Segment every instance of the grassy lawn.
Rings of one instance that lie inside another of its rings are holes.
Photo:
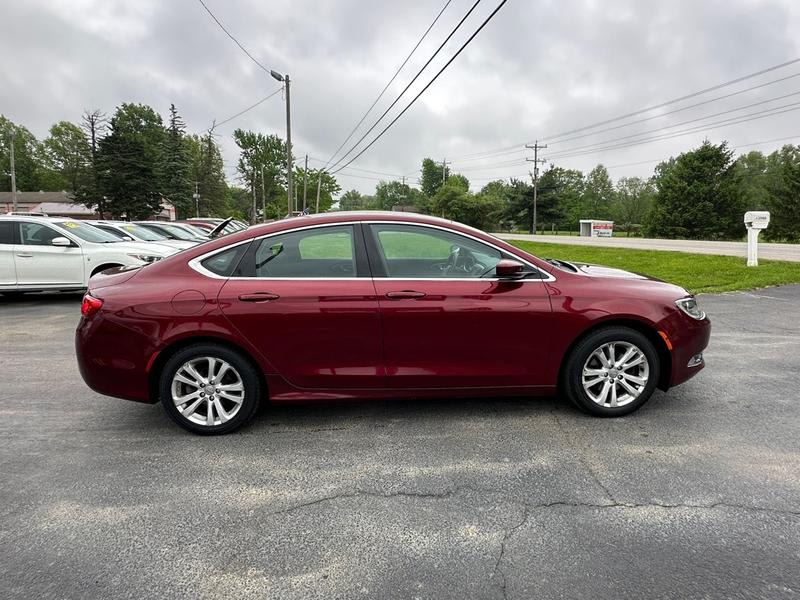
[[[612,248],[604,248],[519,241],[510,241],[514,245],[541,258],[552,258],[605,265],[651,276],[679,285],[694,293],[708,293],[751,289],[769,286],[800,283],[800,263],[783,261],[759,260],[759,267],[747,267],[745,257],[718,256],[677,252]]]

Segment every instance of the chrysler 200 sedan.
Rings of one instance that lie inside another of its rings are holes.
[[[141,268],[117,268],[92,277],[75,337],[80,373],[91,388],[103,394],[148,403],[161,402],[168,415],[183,428],[201,434],[226,433],[244,424],[253,416],[261,400],[282,401],[404,397],[530,396],[564,394],[583,410],[600,417],[623,416],[643,406],[657,387],[665,390],[690,378],[704,367],[703,352],[709,340],[710,322],[693,297],[680,287],[620,270],[535,257],[479,230],[441,219],[406,213],[355,213],[347,212],[292,218],[234,233]]]

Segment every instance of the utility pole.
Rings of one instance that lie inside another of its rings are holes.
[[[323,171],[319,170],[317,173],[317,184],[316,199],[316,203],[315,214],[319,214],[320,196],[321,186],[321,182]]]
[[[287,194],[288,216],[292,217],[292,199],[293,177],[292,178],[293,168],[291,138],[290,94],[290,78],[288,74],[282,75],[273,70],[270,73],[272,77],[278,81],[283,82],[285,87],[286,111],[286,128],[287,170]]]
[[[546,160],[538,158],[538,151],[541,149],[547,148],[547,145],[539,145],[538,140],[532,145],[526,144],[525,147],[534,150],[534,159],[526,158],[526,161],[534,163],[533,174],[533,184],[534,188],[533,201],[533,212],[530,233],[535,234],[537,231],[537,207],[539,163],[544,163]]]
[[[261,164],[261,176],[262,198],[262,222],[266,222],[266,198],[265,189],[264,168]]]
[[[252,192],[253,198],[252,213],[252,217],[251,221],[253,225],[257,223],[257,201],[256,192],[255,177],[254,173],[254,179],[252,183]]]
[[[15,131],[12,126],[10,137],[10,159],[11,181],[12,193],[13,211],[18,212],[18,207],[16,186],[15,173],[15,151],[14,147],[15,141]]]
[[[193,199],[195,200],[196,206],[196,217],[198,218],[200,217],[199,204],[200,197],[199,192],[199,182],[195,181],[195,192],[193,195]]]
[[[448,164],[453,164],[445,159],[443,159],[442,164],[442,184],[443,186],[446,182],[446,174],[447,170],[446,168]]]
[[[307,186],[308,164],[308,154],[306,154],[305,157],[304,175],[303,184],[303,211],[305,212],[307,205]]]

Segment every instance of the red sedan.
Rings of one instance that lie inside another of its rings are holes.
[[[278,401],[360,398],[525,395],[553,395],[558,389],[582,409],[597,416],[623,416],[644,405],[657,387],[665,390],[694,376],[704,365],[702,353],[709,341],[710,323],[692,296],[680,287],[616,269],[537,258],[484,232],[447,220],[405,213],[353,213],[347,212],[294,218],[255,227],[200,245],[142,268],[119,268],[91,278],[76,335],[78,363],[85,382],[99,393],[149,403],[160,401],[177,424],[196,433],[227,433],[252,418],[262,398]]]

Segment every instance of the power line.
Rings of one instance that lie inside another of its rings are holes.
[[[439,19],[452,0],[448,0],[417,42],[405,59],[371,105],[364,114],[346,138],[331,156],[325,164],[326,168],[334,158],[345,145],[352,137],[382,97],[404,67]]]
[[[705,94],[764,74],[800,62],[800,57],[749,74],[735,79],[676,98],[622,115],[578,128],[545,137],[546,141],[554,143],[555,139],[595,128],[641,114]],[[462,155],[456,158],[462,159],[506,153],[520,149],[526,142],[513,145],[480,152]],[[780,79],[770,83],[776,83],[784,79]]]
[[[272,92],[252,105],[237,113],[219,122],[214,121],[211,128],[207,131],[211,131],[215,128],[225,124],[233,120],[255,108],[274,96],[283,90],[285,88],[281,87],[276,90]]]
[[[799,95],[800,91],[796,91],[791,93],[742,106],[712,114],[665,126],[612,139],[564,149],[551,154],[550,156],[559,154],[563,152],[570,152],[602,144],[629,139],[652,134],[692,123],[746,109],[765,104],[790,97]],[[766,110],[771,110],[779,108],[784,108],[791,105],[785,105],[780,107],[775,107]]]
[[[242,51],[248,58],[260,68],[269,74],[270,70],[268,69],[251,54],[226,28],[208,7],[203,0],[197,0],[220,28]]]
[[[358,146],[375,128],[388,113],[399,101],[405,93],[429,65],[475,9],[482,0],[477,0],[426,62],[418,71],[412,79],[389,106],[373,124],[349,150],[336,161],[330,168],[334,168],[338,165],[351,153],[355,150]]]
[[[757,112],[747,116],[723,120],[716,123],[703,124],[685,130],[648,138],[610,146],[592,148],[587,150],[547,157],[550,158],[562,159],[593,154],[603,151],[621,149],[635,146],[656,141],[660,141],[674,138],[693,133],[705,131],[728,125],[734,125],[770,117],[789,112],[795,111],[800,109],[800,102],[779,107]],[[778,110],[778,108],[783,108],[783,110]]]
[[[555,141],[550,142],[551,145],[557,144],[598,134],[661,118],[673,114],[732,97],[744,93],[793,78],[800,77],[800,73],[796,73],[785,77],[733,92],[663,113],[607,128]],[[773,100],[785,97],[787,96],[782,96],[771,99]],[[768,102],[769,100],[761,102],[763,103]]]
[[[451,58],[395,118],[366,146],[357,154],[346,163],[341,169],[349,165],[362,155],[389,130],[416,101],[438,78],[460,54],[499,11],[508,0],[502,0],[500,3],[458,50]]]

